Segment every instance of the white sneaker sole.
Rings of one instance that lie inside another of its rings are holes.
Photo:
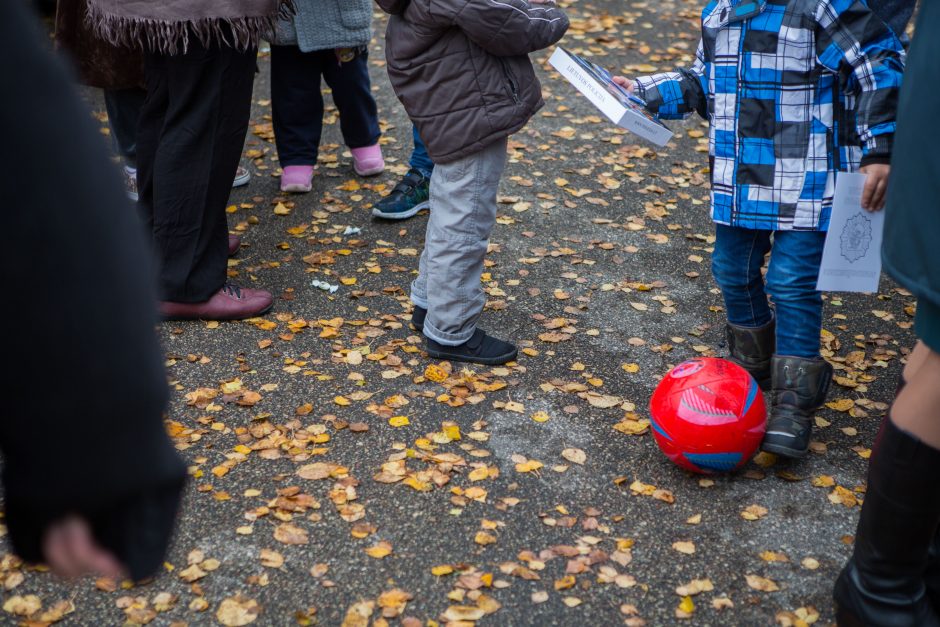
[[[375,176],[380,174],[385,171],[385,167],[384,163],[382,164],[371,168],[365,169],[360,170],[358,167],[354,165],[354,170],[357,175],[364,177]]]
[[[291,185],[281,186],[281,191],[291,193],[309,193],[312,189],[312,185],[307,185],[293,184]]]
[[[429,201],[424,201],[426,202],[419,203],[409,210],[404,212],[388,213],[382,213],[379,209],[375,208],[372,209],[372,215],[379,218],[391,220],[397,220],[406,219],[412,217],[422,210],[429,209]]]

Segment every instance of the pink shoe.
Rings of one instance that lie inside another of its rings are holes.
[[[373,176],[381,173],[385,170],[385,165],[381,149],[377,143],[371,146],[350,149],[354,164],[354,169],[359,176]]]
[[[281,177],[280,188],[282,192],[292,192],[303,193],[310,192],[312,188],[312,179],[314,166],[306,165],[300,165],[298,166],[287,166],[283,168]]]

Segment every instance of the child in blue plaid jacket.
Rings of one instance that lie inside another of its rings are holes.
[[[798,458],[808,451],[814,411],[825,401],[833,369],[819,354],[823,299],[815,287],[831,209],[837,171],[858,171],[868,174],[862,206],[879,211],[884,204],[898,95],[903,67],[903,49],[896,36],[859,0],[711,0],[702,12],[702,37],[693,67],[619,82],[644,100],[648,109],[665,119],[682,118],[694,111],[709,121],[712,215],[717,227],[712,271],[724,297],[727,314],[727,334],[731,359],[746,368],[765,389],[770,385],[774,397],[763,450]],[[766,253],[771,253],[765,284],[761,271]]]

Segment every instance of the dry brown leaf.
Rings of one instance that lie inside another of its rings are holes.
[[[586,455],[583,450],[575,448],[567,448],[562,451],[561,456],[572,463],[583,465],[586,460]]]
[[[290,545],[305,545],[309,543],[308,532],[304,529],[289,523],[282,523],[275,528],[274,537],[277,541]]]
[[[250,624],[256,620],[261,609],[257,601],[239,594],[234,597],[227,598],[222,601],[217,611],[216,616],[219,622],[227,627],[239,627]]]
[[[747,585],[752,589],[765,592],[769,592],[778,591],[779,589],[778,585],[772,580],[752,574],[745,575]]]

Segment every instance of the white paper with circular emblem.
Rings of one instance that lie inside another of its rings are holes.
[[[870,212],[861,207],[861,199],[866,179],[865,174],[840,172],[837,176],[836,186],[831,216],[816,289],[823,291],[858,292],[877,292],[881,275],[881,250],[884,222],[884,211]]]

